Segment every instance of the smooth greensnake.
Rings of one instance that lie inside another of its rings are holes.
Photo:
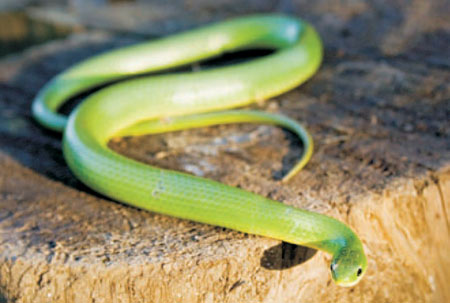
[[[63,151],[67,164],[78,179],[94,190],[115,200],[143,209],[172,216],[273,238],[325,251],[332,255],[331,276],[336,283],[343,286],[354,286],[366,271],[367,263],[361,241],[348,226],[337,220],[327,216],[289,206],[246,191],[196,176],[146,165],[112,151],[107,145],[111,138],[164,132],[227,123],[264,123],[284,127],[299,136],[305,146],[301,158],[282,181],[287,181],[305,165],[312,153],[312,138],[300,124],[285,116],[252,110],[227,110],[270,98],[290,90],[309,79],[319,68],[322,58],[322,44],[318,35],[311,25],[300,19],[277,15],[255,15],[231,20],[163,38],[107,52],[88,59],[57,75],[40,90],[33,103],[33,115],[40,124],[55,131],[63,131]],[[256,48],[268,48],[276,50],[271,54],[241,63],[193,72],[181,72],[124,79],[136,75],[159,72],[221,55],[226,52]],[[64,102],[83,91],[117,80],[124,80],[101,89],[88,96],[67,118],[57,111]]]

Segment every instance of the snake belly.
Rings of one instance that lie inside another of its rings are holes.
[[[32,108],[34,117],[43,126],[56,131],[63,131],[63,151],[67,164],[76,177],[92,189],[115,200],[143,209],[172,216],[273,238],[325,251],[332,254],[331,276],[338,285],[347,286],[355,285],[366,271],[367,263],[361,242],[348,226],[330,217],[285,205],[258,195],[213,181],[183,173],[146,165],[118,154],[107,147],[108,140],[115,137],[164,132],[216,124],[243,122],[274,124],[291,130],[301,138],[305,147],[301,159],[284,179],[289,179],[305,165],[312,153],[312,139],[299,123],[284,116],[255,111],[229,109],[243,106],[281,94],[306,81],[317,71],[322,59],[322,45],[318,35],[311,25],[299,19],[277,15],[259,15],[230,20],[160,39],[107,52],[81,62],[56,76],[37,93]],[[248,48],[270,48],[275,50],[272,54],[243,63],[196,72],[153,75],[125,80],[106,87],[88,96],[67,118],[57,112],[63,103],[79,93],[106,83],[145,73],[156,72],[214,57],[228,51]]]

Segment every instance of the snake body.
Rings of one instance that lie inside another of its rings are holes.
[[[108,141],[114,137],[164,132],[223,123],[245,122],[274,124],[291,130],[301,138],[305,146],[302,158],[285,178],[290,178],[307,163],[312,151],[312,140],[306,131],[295,121],[283,116],[256,111],[226,110],[278,95],[301,84],[315,73],[322,59],[322,47],[320,39],[313,27],[300,19],[275,15],[259,15],[236,19],[156,40],[116,50],[90,58],[57,75],[43,87],[34,100],[32,108],[33,114],[39,123],[52,130],[63,131],[63,153],[68,165],[77,178],[94,190],[110,198],[144,209],[176,217],[229,228],[248,233],[261,235],[325,251],[332,254],[331,276],[338,285],[349,286],[356,284],[366,270],[367,264],[361,241],[348,226],[330,217],[285,205],[267,198],[203,178],[146,165],[118,154],[107,147]],[[99,85],[134,75],[164,70],[220,55],[231,50],[260,47],[276,49],[274,53],[248,62],[190,73],[178,73],[148,76],[126,80],[104,88],[88,96],[67,118],[56,112],[64,102],[83,91]]]

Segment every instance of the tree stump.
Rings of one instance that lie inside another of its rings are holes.
[[[270,239],[147,212],[106,199],[83,186],[69,171],[62,156],[60,135],[43,129],[32,120],[30,106],[35,93],[55,74],[86,57],[115,47],[140,42],[138,38],[92,30],[27,50],[0,61],[0,302],[385,302],[450,302],[450,234],[450,142],[449,138],[450,96],[449,25],[440,11],[446,1],[414,1],[410,4],[352,1],[339,7],[321,2],[296,4],[292,13],[308,18],[319,30],[325,42],[325,60],[319,72],[306,84],[288,93],[254,106],[265,111],[282,113],[305,124],[314,137],[316,148],[311,162],[286,185],[278,181],[298,158],[302,146],[292,134],[275,127],[260,125],[220,126],[161,135],[116,139],[109,144],[114,150],[143,162],[217,180],[298,207],[326,214],[347,222],[363,240],[369,262],[367,274],[357,286],[345,289],[334,285],[329,274],[330,255]]]

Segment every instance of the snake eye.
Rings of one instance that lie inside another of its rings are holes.
[[[337,266],[336,264],[331,264],[330,268],[332,272],[333,271],[334,272]]]
[[[358,268],[357,275],[358,276],[360,276],[362,273],[362,268],[360,268],[362,267]]]

